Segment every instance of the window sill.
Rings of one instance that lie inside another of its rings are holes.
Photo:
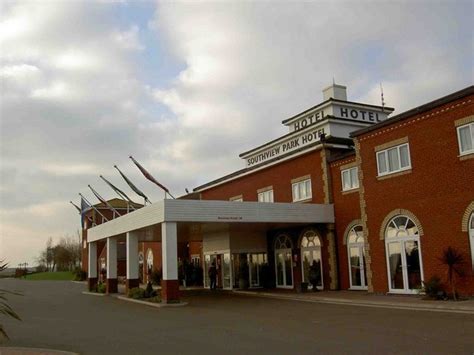
[[[462,160],[474,159],[474,151],[472,152],[470,152],[461,154],[458,156],[459,160],[464,161]]]
[[[412,171],[411,167],[410,169],[408,169],[392,173],[384,175],[378,176],[377,175],[377,180],[383,180],[388,179],[393,177],[397,177],[403,175],[410,174]]]
[[[347,190],[343,190],[341,191],[342,195],[345,195],[357,192],[359,192],[359,187],[357,188],[355,188]]]
[[[292,202],[294,203],[305,203],[310,202],[312,201],[312,197],[310,197],[300,200],[296,200]]]

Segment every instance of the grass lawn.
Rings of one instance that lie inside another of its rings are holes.
[[[46,272],[38,273],[27,275],[25,279],[28,280],[73,280],[74,277],[72,272],[68,271],[64,271],[66,272]]]

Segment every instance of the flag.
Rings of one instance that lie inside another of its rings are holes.
[[[100,178],[106,182],[116,193],[124,199],[125,199],[129,202],[133,204],[135,203],[121,190],[115,186],[101,175],[100,174]]]
[[[115,164],[114,167],[118,170],[120,174],[130,187],[136,194],[142,197],[147,201],[151,203],[145,194],[141,191],[125,176]]]
[[[92,209],[105,219],[107,221],[109,220],[97,209],[80,193],[79,192],[79,196],[81,196],[81,206],[82,214],[84,214],[87,210],[91,208]]]
[[[88,209],[90,209],[90,205],[86,202],[84,198],[81,195],[81,207],[80,211],[81,215],[81,223],[83,230],[84,228],[84,220],[85,214]]]
[[[129,158],[133,161],[138,168],[147,179],[154,183],[162,189],[167,193],[169,193],[169,191],[166,187],[161,184],[144,168],[131,156]]]
[[[88,185],[88,186],[96,197],[97,197],[99,201],[103,203],[110,209],[115,213],[113,214],[117,213],[120,217],[122,215],[112,206],[104,199],[93,189],[91,185]]]

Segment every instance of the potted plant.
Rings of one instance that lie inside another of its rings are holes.
[[[313,291],[315,292],[318,290],[317,287],[320,283],[321,279],[321,271],[319,262],[315,261],[314,259],[309,269],[309,273],[308,278],[313,287]]]
[[[239,274],[239,288],[242,289],[248,289],[249,287],[249,267],[247,262],[248,261],[244,259],[240,261]]]
[[[304,293],[308,291],[308,283],[306,282],[302,282],[301,285],[301,292]]]
[[[450,246],[444,250],[441,257],[439,259],[443,265],[447,267],[447,276],[448,282],[450,286],[454,301],[457,301],[457,297],[456,282],[457,277],[464,277],[464,272],[463,268],[465,263],[464,257],[462,253],[453,247]]]

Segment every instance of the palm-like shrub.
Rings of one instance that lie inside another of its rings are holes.
[[[453,247],[450,246],[444,250],[441,257],[439,259],[443,265],[447,266],[447,278],[453,295],[453,299],[457,301],[456,282],[457,277],[461,277],[464,275],[463,268],[465,262],[463,254]]]
[[[12,295],[17,295],[19,294],[13,292],[2,289],[0,289],[0,314],[1,314],[20,320],[20,318],[7,302],[7,297],[5,296],[9,294]],[[5,330],[2,325],[1,323],[0,325],[0,341],[3,337],[4,338],[8,339],[8,336]],[[8,265],[8,264],[3,261],[4,260],[0,260],[0,271],[2,271],[6,269]]]

